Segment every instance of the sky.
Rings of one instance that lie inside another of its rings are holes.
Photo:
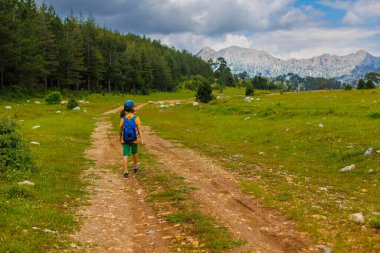
[[[364,50],[376,56],[380,56],[380,0],[106,0],[35,0],[40,5],[43,1],[48,5],[52,4],[61,17],[67,17],[73,9],[76,14],[80,13],[84,16],[92,15],[98,24],[125,33],[134,33],[157,39],[168,46],[186,50],[195,53],[207,46],[217,50],[230,46],[238,46],[263,50],[275,56],[283,59],[296,58],[308,58],[326,53],[338,55],[345,55],[360,50]]]

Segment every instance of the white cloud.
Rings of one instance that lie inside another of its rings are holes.
[[[363,24],[375,18],[380,18],[380,0],[366,0],[348,1],[336,0],[338,1],[327,0],[323,0],[319,3],[337,9],[345,10],[347,12],[343,18],[343,23],[350,25],[356,25]]]

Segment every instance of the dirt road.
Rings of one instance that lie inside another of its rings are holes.
[[[246,244],[241,247],[229,252],[285,252],[320,252],[311,245],[307,235],[300,233],[292,222],[287,220],[278,213],[264,208],[252,197],[242,192],[237,179],[211,160],[206,158],[191,150],[182,148],[178,145],[161,138],[151,131],[150,127],[143,127],[145,144],[148,151],[158,157],[161,162],[165,164],[164,169],[178,174],[194,185],[197,189],[194,193],[194,198],[201,202],[203,210],[211,215],[228,228],[230,232],[238,238],[246,240]],[[83,208],[80,213],[84,218],[84,223],[81,231],[77,233],[76,238],[83,243],[85,252],[166,252],[170,251],[166,241],[161,239],[170,232],[164,222],[155,217],[153,212],[144,200],[145,193],[140,182],[134,177],[124,181],[119,172],[109,170],[114,166],[121,166],[120,147],[117,136],[111,135],[111,123],[104,119],[99,121],[98,125],[92,136],[93,140],[92,148],[87,152],[89,158],[96,161],[96,165],[87,171],[86,175],[91,177],[94,184],[91,196],[90,206]],[[118,110],[107,112],[112,113]]]

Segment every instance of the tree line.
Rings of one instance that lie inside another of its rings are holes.
[[[53,7],[44,4],[37,6],[34,0],[0,0],[0,90],[10,90],[14,89],[35,90],[62,89],[98,91],[114,91],[138,93],[146,94],[153,90],[162,91],[173,91],[181,78],[185,76],[200,75],[209,78],[213,73],[208,63],[184,50],[180,51],[161,44],[160,41],[129,33],[125,34],[103,27],[99,27],[92,16],[86,18],[78,17],[73,14],[63,19],[58,16]]]

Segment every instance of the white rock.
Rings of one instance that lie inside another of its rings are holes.
[[[362,223],[365,221],[364,215],[361,213],[354,213],[356,214],[351,214],[350,217],[353,221],[357,222]]]
[[[61,113],[61,111],[57,111],[54,113],[59,114]]]
[[[5,106],[6,111],[7,110],[11,110],[12,108],[12,106]]]
[[[265,155],[265,152],[259,152],[259,155]]]
[[[32,143],[30,144],[36,145],[40,145],[40,143],[38,142],[33,141],[29,143]]]
[[[324,127],[324,126],[321,122],[318,126],[322,128]]]
[[[40,128],[40,125],[35,125],[37,126],[33,126],[32,129],[36,129]]]
[[[364,156],[368,156],[372,155],[373,151],[373,148],[370,148],[365,151]]]
[[[177,105],[181,105],[182,103],[178,101],[179,102],[174,103]]]
[[[38,227],[32,227],[33,230],[40,230],[40,228]]]
[[[245,99],[244,100],[248,102],[252,102],[254,99],[251,97],[245,97]]]
[[[368,172],[369,173],[373,173],[375,171],[373,169],[369,169]]]
[[[155,233],[155,231],[153,230],[148,230],[146,233],[151,236],[153,236]]]
[[[34,101],[35,104],[41,104],[41,102],[39,101]]]
[[[244,118],[244,121],[251,119],[249,118],[251,117],[248,117]]]
[[[316,245],[316,248],[323,250],[323,253],[332,253],[332,249],[329,248],[323,245]]]
[[[34,184],[34,183],[27,180],[26,180],[22,182],[17,183],[20,185],[28,185],[33,186]]]
[[[256,101],[260,101],[262,99],[258,98],[257,97]]]
[[[77,105],[74,109],[73,107],[73,110],[78,110],[82,109],[78,106]]]
[[[198,106],[200,104],[197,102],[193,102],[193,106]]]
[[[326,187],[320,187],[319,189],[323,191],[328,191],[328,188]]]
[[[56,234],[58,232],[48,229],[44,229],[43,232],[52,234]]]
[[[356,167],[355,166],[354,164],[347,166],[341,169],[340,168],[340,172],[343,172],[352,170]]]
[[[59,103],[62,105],[69,103],[67,102],[69,101],[63,100]]]
[[[148,101],[148,104],[154,104],[154,101]]]

